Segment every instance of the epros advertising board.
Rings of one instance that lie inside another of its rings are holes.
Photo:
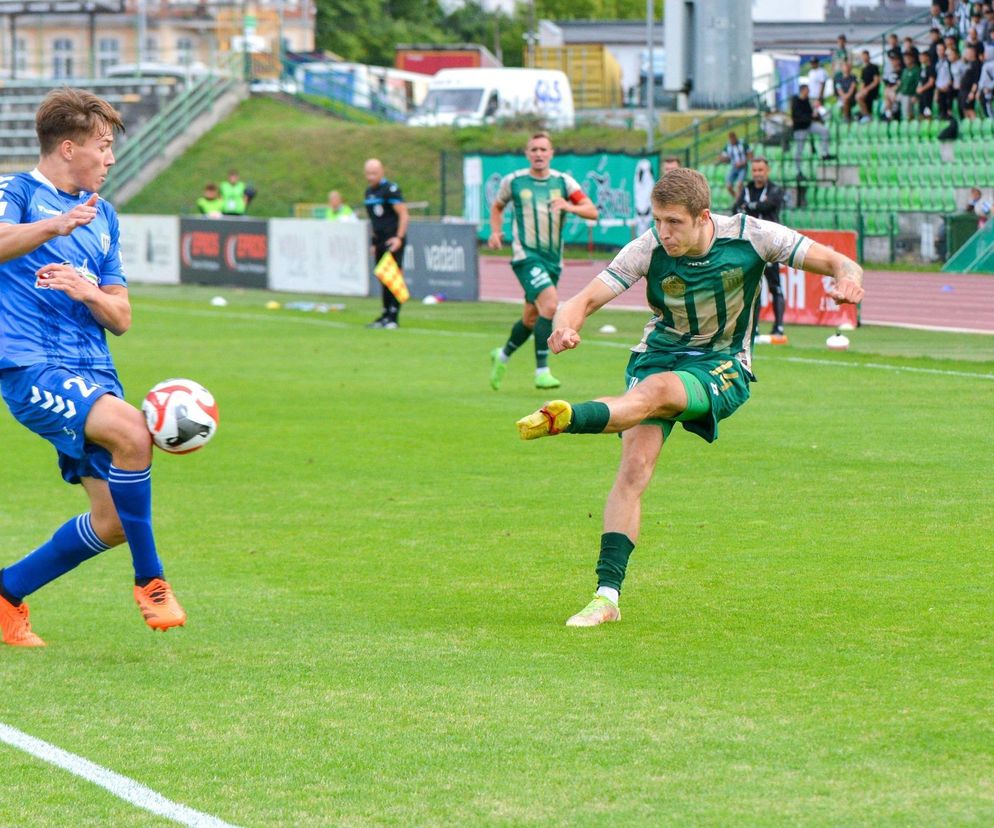
[[[182,282],[203,284],[261,288],[267,288],[268,237],[266,221],[235,219],[210,219],[182,218],[180,222],[180,277]]]

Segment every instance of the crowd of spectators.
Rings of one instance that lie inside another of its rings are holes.
[[[921,38],[888,36],[882,58],[883,66],[876,64],[866,49],[855,55],[850,51],[845,35],[840,35],[831,60],[831,86],[841,118],[847,122],[857,119],[864,124],[876,118],[890,120],[994,118],[994,1],[945,0],[931,4],[930,30]],[[808,74],[809,96],[816,110],[825,104],[828,74],[817,59],[813,59]]]

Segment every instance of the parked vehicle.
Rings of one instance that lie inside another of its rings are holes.
[[[523,115],[533,115],[542,118],[550,129],[572,128],[576,120],[572,91],[568,77],[562,71],[539,69],[506,68],[441,69],[430,81],[426,98],[408,124],[414,126],[468,126],[496,123],[502,119]]]

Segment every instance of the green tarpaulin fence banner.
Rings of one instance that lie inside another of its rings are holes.
[[[553,157],[552,167],[575,178],[600,211],[597,223],[589,223],[573,214],[567,218],[563,237],[567,244],[593,244],[621,247],[651,226],[651,192],[659,171],[659,154],[601,152],[597,153],[558,153]],[[503,175],[529,166],[523,154],[478,154],[465,154],[463,161],[464,185],[464,218],[477,224],[481,241],[488,239],[490,209]],[[510,238],[511,208],[505,211],[505,238]]]
[[[978,273],[994,273],[994,221],[988,220],[982,228],[972,235],[946,263],[942,268],[943,272]]]

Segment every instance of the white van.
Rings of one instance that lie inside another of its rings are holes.
[[[575,111],[569,78],[562,72],[555,70],[516,68],[441,69],[430,81],[426,98],[416,114],[407,121],[411,126],[465,126],[491,124],[505,118],[521,115],[534,115],[542,118],[548,127],[555,129],[573,128],[575,121]]]

